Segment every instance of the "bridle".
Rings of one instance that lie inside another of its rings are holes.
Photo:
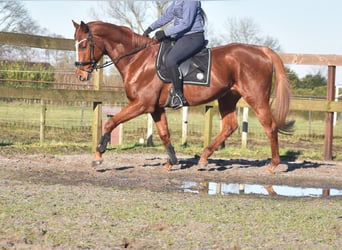
[[[134,54],[151,45],[158,43],[157,39],[153,41],[134,48],[132,50],[120,55],[112,61],[107,61],[102,64],[97,64],[98,60],[96,60],[94,56],[94,52],[95,46],[100,50],[101,50],[103,55],[107,54],[106,53],[106,52],[102,50],[99,46],[97,46],[93,39],[93,36],[89,27],[88,28],[88,37],[80,41],[76,41],[75,43],[76,51],[76,57],[75,66],[77,67],[82,66],[91,65],[91,69],[83,69],[79,68],[79,70],[84,71],[90,74],[91,73],[95,70],[96,70],[109,66],[113,64],[117,64],[121,59],[127,56]],[[90,60],[88,61],[78,61],[78,47],[80,43],[85,42],[83,41],[88,41],[90,44]]]
[[[93,70],[97,70],[108,66],[114,63],[110,61],[106,61],[105,63],[99,65],[97,64],[98,60],[95,59],[94,54],[94,50],[95,46],[102,51],[102,54],[107,54],[100,48],[99,48],[93,40],[93,36],[88,26],[88,37],[80,41],[76,41],[75,43],[76,51],[76,57],[75,66],[77,67],[82,66],[91,65],[91,68],[89,69],[83,69],[79,68],[80,70],[85,71],[88,73],[92,73]],[[90,45],[90,60],[88,61],[81,61],[83,62],[78,61],[78,47],[80,43],[84,42],[85,41],[89,41]]]

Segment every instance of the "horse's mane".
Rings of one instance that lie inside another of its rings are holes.
[[[144,45],[152,40],[151,38],[145,37],[135,32],[130,28],[126,26],[118,25],[112,23],[100,21],[92,21],[86,24],[90,26],[90,27],[93,26],[96,30],[96,26],[108,26],[109,29],[114,29],[117,31],[118,31],[126,33],[131,36],[131,40],[133,48],[134,47],[140,47]]]

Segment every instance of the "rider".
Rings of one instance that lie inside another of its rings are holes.
[[[171,91],[172,100],[170,106],[175,109],[178,109],[188,104],[183,95],[183,82],[182,75],[178,67],[184,61],[197,53],[205,46],[204,31],[204,13],[201,7],[201,0],[173,0],[170,5],[163,14],[144,31],[143,35],[147,37],[149,33],[173,21],[173,25],[165,28],[165,30],[160,30],[155,33],[155,37],[159,42],[171,36],[176,41],[173,47],[167,55],[165,62],[173,84],[173,88]]]

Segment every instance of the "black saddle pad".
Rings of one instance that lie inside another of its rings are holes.
[[[211,51],[209,48],[205,48],[199,52],[199,53],[183,62],[179,67],[181,71],[183,76],[183,80],[184,84],[190,84],[206,86],[210,86],[210,78],[211,56]],[[156,61],[156,67],[157,73],[161,80],[165,82],[171,82],[167,69],[165,65],[165,58],[167,54],[171,49],[174,43],[173,41],[168,40],[164,40],[160,45]]]

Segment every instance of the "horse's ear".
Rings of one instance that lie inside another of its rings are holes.
[[[87,24],[85,24],[82,20],[80,26],[80,27],[83,32],[88,33],[89,32],[89,28]]]
[[[76,29],[80,28],[79,27],[79,24],[77,23],[73,20],[72,21],[75,28]]]

